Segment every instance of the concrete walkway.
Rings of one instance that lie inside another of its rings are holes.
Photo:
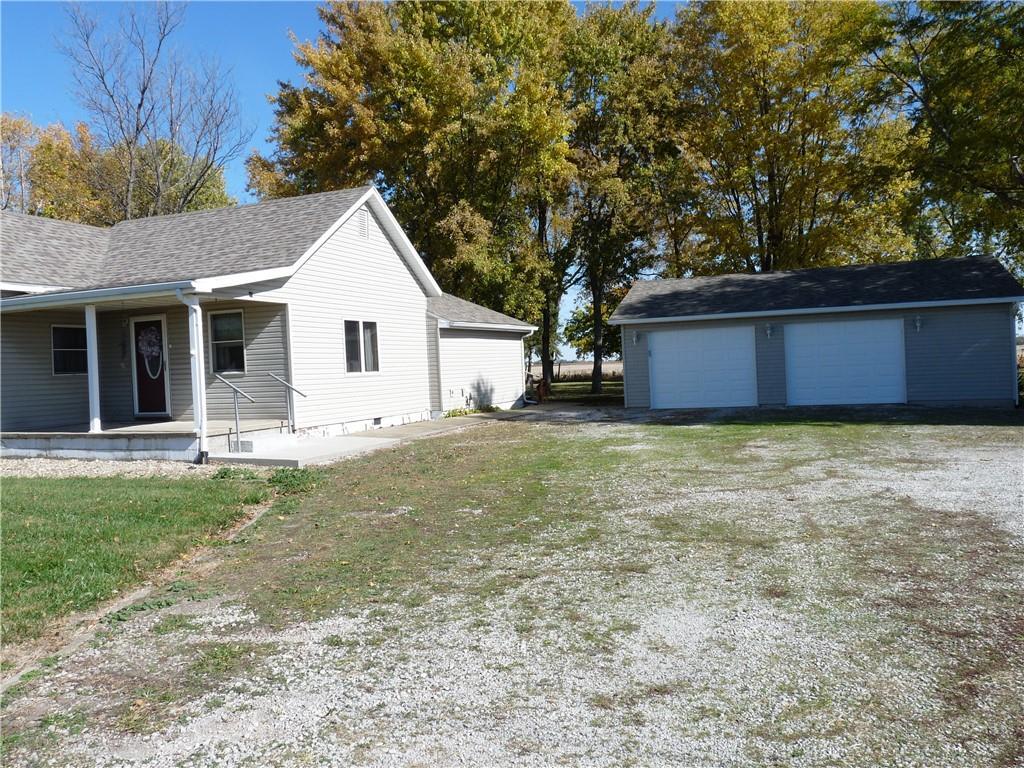
[[[339,460],[368,453],[423,438],[458,431],[488,421],[516,418],[518,411],[474,414],[466,416],[418,422],[402,425],[331,437],[297,437],[293,442],[281,443],[258,449],[251,453],[216,453],[209,456],[210,463],[297,467],[332,463]]]

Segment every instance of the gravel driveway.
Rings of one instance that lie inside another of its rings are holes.
[[[22,687],[4,709],[8,765],[225,766],[555,766],[1011,766],[1024,764],[1024,441],[1019,425],[604,424],[501,423],[338,466],[337,489],[267,516],[250,538],[230,547],[213,574],[183,574],[178,592],[109,623],[93,645],[59,661]],[[366,504],[328,513],[330,500],[352,495],[422,461],[422,494],[410,498],[409,478],[366,490]],[[402,538],[392,550],[346,538],[370,517]],[[343,588],[330,582],[353,567],[340,547],[377,564]],[[512,472],[539,451],[550,451],[554,471]],[[403,578],[394,561],[437,534],[410,565],[417,578]],[[497,528],[490,519],[500,511],[512,522]],[[461,466],[498,453],[494,464]],[[287,594],[284,604],[265,605],[272,595]]]

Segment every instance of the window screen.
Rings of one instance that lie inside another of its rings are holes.
[[[87,373],[86,333],[85,328],[73,326],[52,326],[51,331],[52,359],[52,371],[54,375],[77,374],[83,374]]]
[[[212,368],[215,373],[245,373],[245,353],[243,312],[234,312],[210,314],[212,356]]]
[[[345,321],[344,325],[345,339],[344,338],[347,371],[351,373],[361,371],[360,338],[359,325],[359,321]]]

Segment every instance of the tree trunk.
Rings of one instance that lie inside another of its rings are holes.
[[[543,378],[550,383],[554,378],[554,370],[552,348],[552,330],[553,326],[557,327],[557,303],[550,295],[546,295],[542,315],[541,343],[540,354]],[[555,311],[551,311],[554,305]]]
[[[603,385],[602,376],[603,348],[604,344],[603,333],[603,285],[598,281],[592,281],[591,286],[592,308],[593,306],[592,319],[593,351],[594,357],[591,381],[591,394],[601,394]]]

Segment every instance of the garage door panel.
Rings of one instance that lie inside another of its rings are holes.
[[[651,400],[651,408],[691,408],[757,405],[755,351],[753,327],[745,327],[686,329],[651,332],[649,337]]]
[[[785,349],[788,403],[794,405],[901,403],[906,401],[903,319],[881,319],[788,324],[785,330]]]

